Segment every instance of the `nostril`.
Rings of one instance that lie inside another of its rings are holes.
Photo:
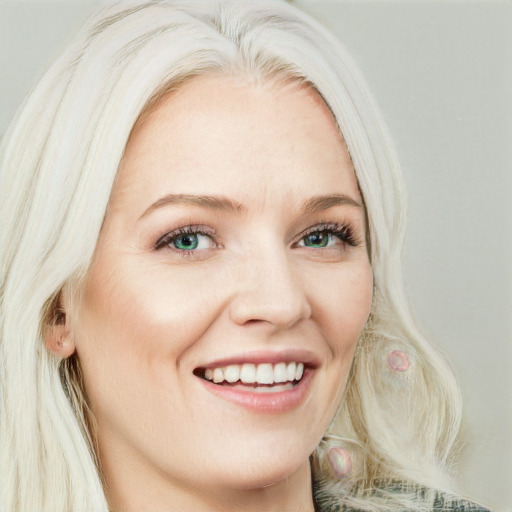
[[[243,324],[246,325],[255,325],[266,321],[263,320],[255,319],[249,319]]]

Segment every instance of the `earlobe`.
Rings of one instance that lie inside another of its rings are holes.
[[[75,346],[72,335],[68,328],[65,324],[54,324],[48,328],[44,341],[47,348],[49,350],[57,356],[64,359],[69,357],[75,352]]]
[[[63,359],[70,357],[75,351],[75,345],[71,331],[69,328],[65,312],[61,305],[61,298],[59,293],[53,312],[51,320],[48,323],[44,337],[45,344],[48,350],[57,356]]]

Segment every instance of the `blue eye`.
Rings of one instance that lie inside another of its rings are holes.
[[[154,246],[157,251],[166,247],[181,253],[185,253],[209,249],[215,247],[215,244],[212,235],[199,231],[199,227],[188,226],[166,234],[159,239]]]
[[[313,248],[311,249],[333,248],[337,246],[342,247],[347,245],[355,247],[359,245],[358,241],[355,237],[351,228],[347,225],[341,225],[334,223],[330,223],[314,227],[308,232],[302,236],[297,245],[300,247]]]
[[[196,249],[199,245],[199,240],[197,234],[185,234],[177,236],[172,242],[175,248],[181,250],[192,250]]]
[[[199,232],[197,233],[183,233],[175,235],[169,240],[168,245],[179,251],[191,251],[208,249],[214,247],[213,239],[208,235]]]
[[[332,234],[322,231],[324,232],[315,232],[308,235],[303,238],[304,246],[314,248],[322,248],[328,246],[332,238]]]

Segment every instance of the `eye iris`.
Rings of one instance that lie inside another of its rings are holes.
[[[177,249],[186,250],[192,250],[197,248],[199,243],[197,234],[184,234],[177,237],[174,241],[174,245]]]
[[[329,239],[328,233],[322,232],[315,232],[305,237],[304,242],[305,246],[310,247],[317,248],[326,247],[328,243]]]

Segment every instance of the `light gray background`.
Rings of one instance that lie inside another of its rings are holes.
[[[405,259],[406,282],[417,316],[427,334],[443,348],[459,376],[464,395],[467,448],[460,464],[460,492],[491,507],[498,512],[512,510],[512,444],[511,368],[512,364],[512,119],[512,1],[502,0],[336,0],[328,1],[300,0],[295,2],[330,27],[352,53],[373,91],[395,138],[409,191],[409,220]],[[66,1],[56,2],[0,1],[0,131],[1,135],[20,101],[99,1]]]

